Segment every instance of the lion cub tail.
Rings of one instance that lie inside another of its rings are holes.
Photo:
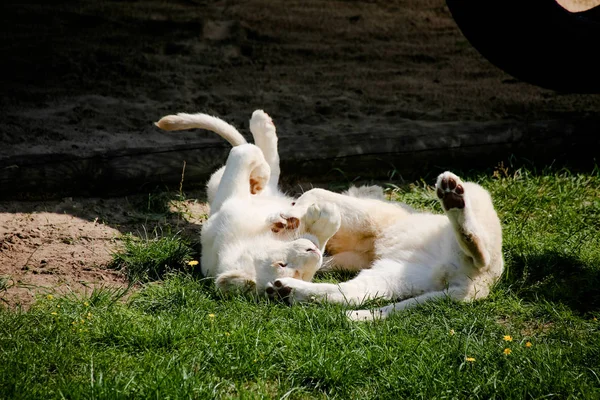
[[[212,116],[200,113],[195,114],[179,113],[176,115],[169,115],[162,118],[157,122],[154,122],[156,126],[163,130],[172,131],[184,130],[198,128],[213,131],[229,142],[233,147],[243,144],[247,144],[246,140],[235,127],[217,117]]]

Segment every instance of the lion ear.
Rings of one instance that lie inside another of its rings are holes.
[[[256,282],[255,277],[242,270],[237,270],[224,273],[216,277],[216,287],[225,294],[246,293],[254,291],[256,287]]]

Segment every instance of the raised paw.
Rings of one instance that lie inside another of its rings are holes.
[[[250,173],[250,177],[249,181],[250,185],[250,190],[251,194],[258,194],[264,190],[269,182],[271,170],[269,166],[263,158],[256,168]]]
[[[453,209],[462,209],[465,207],[464,192],[464,186],[461,179],[453,173],[446,171],[438,176],[436,184],[436,194],[441,201],[444,209],[447,211]]]
[[[275,126],[270,116],[262,110],[255,110],[252,115],[250,122],[250,129],[253,135],[264,135],[270,132],[275,132]]]
[[[251,172],[249,181],[250,185],[250,190],[251,194],[258,194],[264,190],[267,185],[270,178],[270,167],[265,163],[261,164]]]
[[[292,216],[288,216],[283,214],[274,214],[268,218],[268,223],[270,224],[272,232],[277,233],[287,231],[291,231],[296,230],[299,226],[300,222],[298,218]]]
[[[303,219],[305,226],[305,232],[318,236],[320,240],[326,241],[339,230],[341,223],[341,215],[337,206],[332,203],[324,203],[320,204],[313,204],[309,206]]]

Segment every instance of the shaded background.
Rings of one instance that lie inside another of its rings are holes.
[[[105,194],[147,190],[159,184],[178,185],[185,160],[187,184],[202,184],[208,173],[225,160],[229,146],[215,135],[206,132],[162,133],[151,124],[163,115],[178,112],[204,112],[223,117],[246,133],[251,111],[261,107],[273,117],[279,132],[284,176],[290,179],[339,179],[341,174],[384,179],[392,174],[409,177],[444,168],[477,166],[492,167],[512,154],[534,159],[543,156],[543,161],[576,162],[591,167],[594,154],[582,156],[580,151],[598,143],[600,95],[563,94],[518,81],[489,63],[468,42],[457,27],[443,0],[405,1],[298,1],[280,0],[222,1],[101,1],[84,0],[44,4],[10,2],[2,6],[0,57],[8,71],[0,75],[2,94],[0,101],[0,185],[3,198],[28,195]],[[485,143],[504,137],[504,147],[485,147]]]

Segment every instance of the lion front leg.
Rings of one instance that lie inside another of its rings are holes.
[[[252,115],[249,124],[255,143],[262,151],[267,162],[270,168],[270,178],[268,184],[275,193],[278,189],[278,184],[280,173],[280,160],[278,152],[278,138],[276,132],[276,128],[270,116],[262,110],[255,110]]]
[[[464,252],[473,259],[475,266],[480,268],[490,264],[490,254],[488,248],[488,236],[484,227],[477,217],[475,210],[476,202],[490,202],[489,207],[485,207],[495,215],[489,196],[485,190],[474,183],[464,182],[456,175],[448,171],[439,175],[436,184],[436,193],[446,214],[453,226],[458,243]]]
[[[300,229],[303,237],[316,238],[317,244],[323,254],[327,241],[339,230],[341,223],[341,216],[338,208],[335,204],[329,203],[322,204],[312,204],[307,210],[300,221]]]
[[[325,302],[356,305],[362,302],[363,293],[359,293],[354,291],[348,291],[349,288],[342,287],[342,284],[318,283],[308,282],[292,278],[281,278],[274,281],[267,290],[268,297],[280,298],[291,304],[306,302]]]
[[[389,284],[398,279],[393,270],[388,272],[385,268],[379,271],[367,270],[363,271],[356,277],[348,281],[337,284],[308,282],[290,278],[280,278],[273,282],[271,289],[267,292],[269,296],[282,298],[290,303],[305,302],[311,301],[336,303],[356,306],[367,300],[378,299],[390,300],[398,297],[393,284]]]
[[[307,238],[316,244],[323,254],[328,240],[337,232],[340,227],[341,221],[341,216],[338,208],[334,204],[327,203],[323,204],[313,204],[308,207],[305,213],[296,217],[282,213],[273,213],[266,219],[273,233],[294,236],[298,235]]]

